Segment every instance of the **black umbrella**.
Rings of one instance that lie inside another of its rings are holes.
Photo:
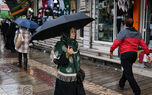
[[[32,40],[42,40],[46,39],[51,38],[62,35],[63,33],[67,31],[67,29],[68,29],[72,27],[76,27],[74,28],[78,29],[82,28],[89,23],[94,20],[94,19],[84,14],[80,13],[75,13],[77,14],[68,15],[64,15],[55,19],[48,21],[47,20],[44,24],[37,28],[36,32],[34,35],[33,33]]]

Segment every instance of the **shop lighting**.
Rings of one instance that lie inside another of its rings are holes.
[[[27,9],[31,12],[33,12],[33,9],[31,8]]]
[[[54,3],[58,3],[58,1],[56,0],[54,0]]]

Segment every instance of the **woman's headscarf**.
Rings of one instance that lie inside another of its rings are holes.
[[[76,52],[78,47],[78,44],[76,40],[76,32],[75,35],[75,39],[71,39],[70,37],[71,29],[68,29],[67,32],[64,32],[61,38],[61,42],[62,41],[68,46],[66,47],[70,46],[70,48],[73,48],[74,52]]]

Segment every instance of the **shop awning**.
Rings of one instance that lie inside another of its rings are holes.
[[[22,8],[20,7],[28,1],[26,0],[25,0],[18,5],[12,9],[10,9],[10,11],[14,11],[20,8]]]
[[[12,13],[20,9],[22,9],[22,5],[23,5],[29,0],[23,0],[19,3],[18,4],[17,0],[6,0],[6,4],[7,4],[9,8],[11,13]]]
[[[10,14],[9,17],[12,16],[16,15],[26,10],[28,8],[24,8],[22,9],[21,9],[17,11]]]

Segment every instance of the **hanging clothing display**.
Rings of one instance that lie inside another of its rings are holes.
[[[128,11],[128,16],[129,18],[133,18],[133,12],[134,4],[132,3],[130,3]]]
[[[52,17],[54,18],[64,15],[69,15],[71,10],[72,12],[76,10],[76,0],[39,0],[39,12],[38,17],[42,19],[44,15],[45,16],[48,16],[46,17],[50,16],[54,16]]]
[[[56,1],[58,2],[54,3],[53,11],[54,17],[54,18],[58,17],[60,12],[59,9],[59,4],[58,0]]]
[[[121,27],[123,16],[124,13],[122,9],[119,9],[118,5],[117,7],[117,18],[116,16],[117,20],[117,24],[116,22],[117,29],[117,33],[119,33],[121,29]]]
[[[70,4],[69,0],[64,0],[65,7],[64,11],[64,15],[66,15],[70,14]]]
[[[119,9],[121,9],[125,12],[127,12],[129,7],[129,0],[119,0],[118,3]]]
[[[54,5],[54,1],[52,0],[48,0],[48,6],[53,10]]]
[[[42,4],[42,0],[39,0],[38,4],[39,6],[38,7],[39,9],[43,7]]]
[[[45,16],[49,17],[47,16],[53,16],[53,10],[49,7],[48,6],[46,10],[45,8]]]
[[[63,0],[59,0],[59,9],[64,10],[65,8],[64,1]]]
[[[64,11],[65,7],[64,2],[63,0],[59,0],[59,16],[60,16],[64,15]]]
[[[53,4],[54,6],[53,0],[41,0],[42,2],[41,4],[41,1],[39,5],[42,4],[41,8],[39,8],[39,13],[38,17],[42,19],[44,15],[45,16],[48,17],[49,16],[53,16],[53,12],[49,5],[52,5]],[[49,4],[48,3],[49,1]],[[53,9],[53,6],[52,7]]]
[[[74,0],[70,0],[70,5],[71,5],[70,9],[71,11],[76,10],[76,1]]]
[[[43,15],[43,9],[41,7],[39,10],[38,17],[42,19]]]
[[[149,2],[149,0],[146,0],[145,3],[145,9],[146,9]]]
[[[47,7],[47,0],[42,0],[42,4],[44,9],[48,8]]]

